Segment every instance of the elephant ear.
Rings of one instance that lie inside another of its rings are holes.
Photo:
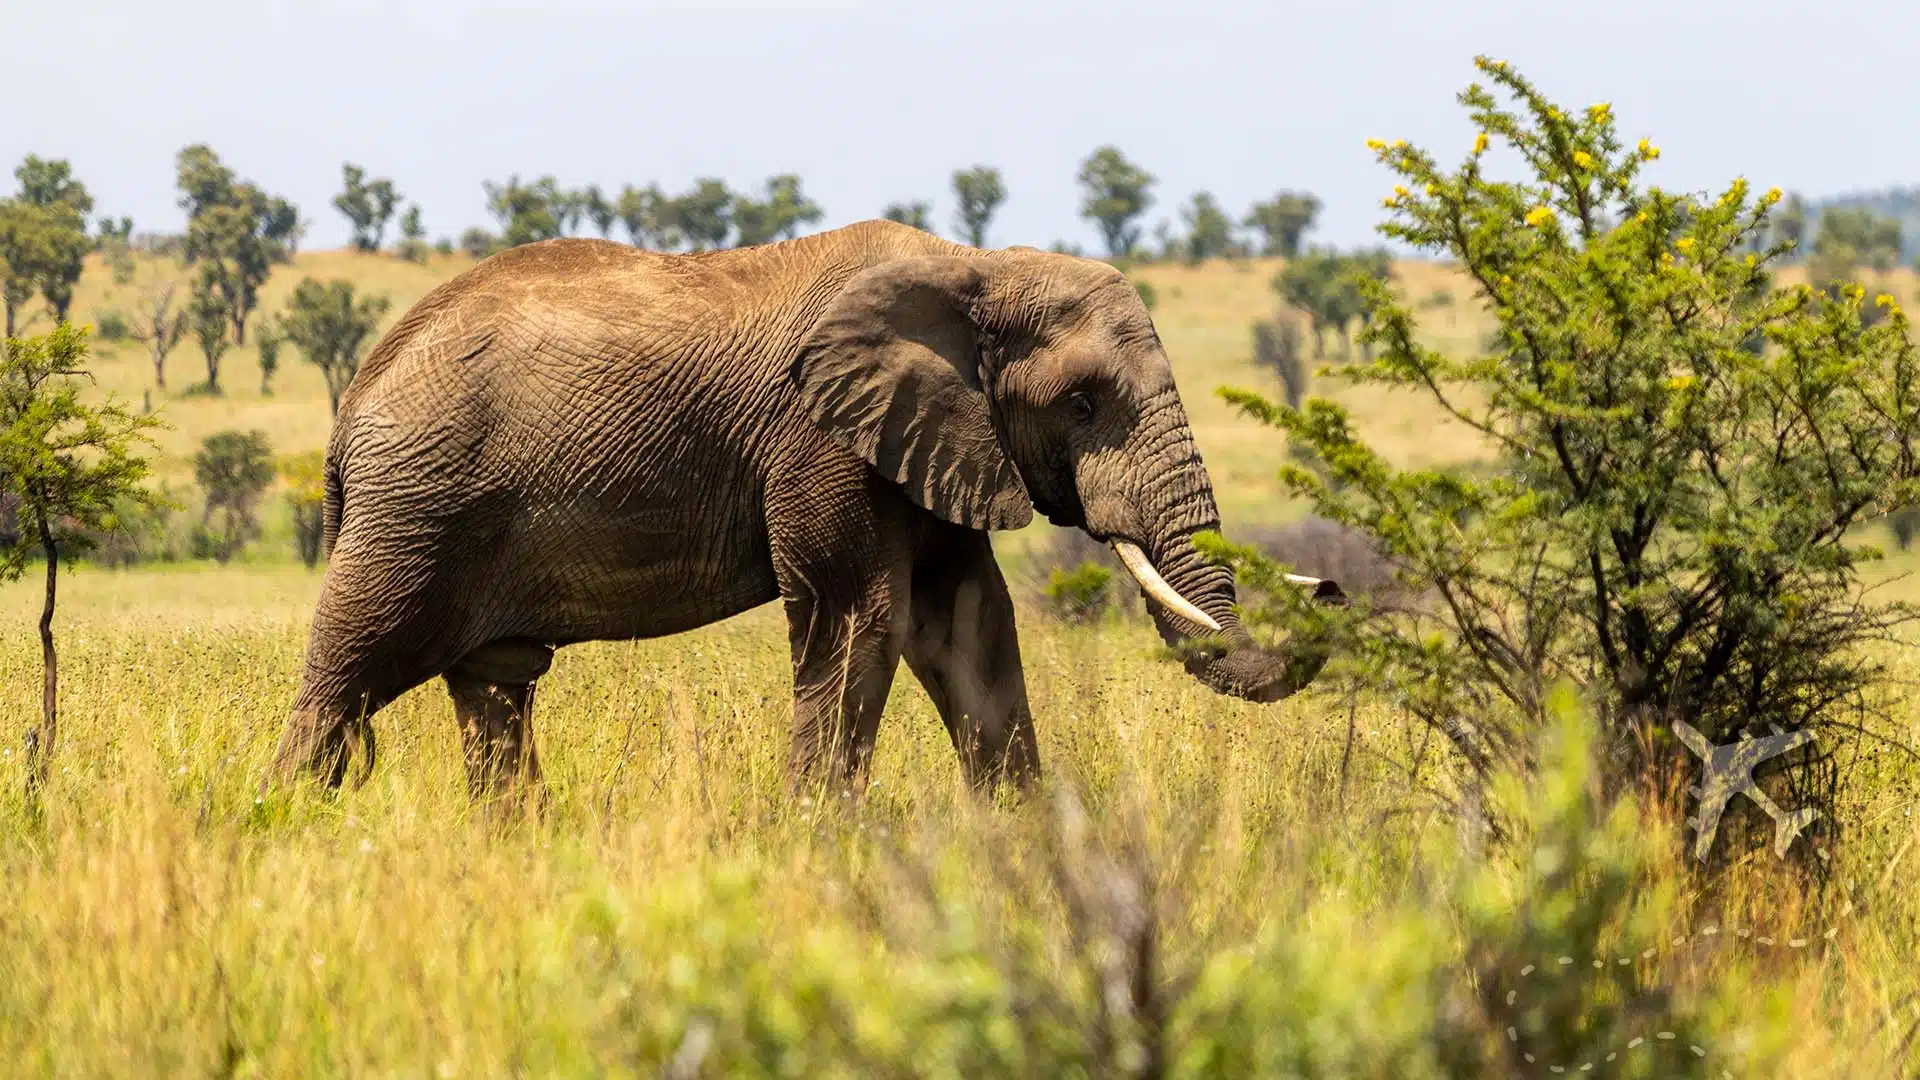
[[[813,422],[904,489],[910,500],[944,520],[975,529],[1019,529],[1031,520],[1033,508],[1017,470],[1000,445],[984,385],[991,376],[974,313],[980,306],[986,276],[972,260],[945,255],[895,259],[857,273],[833,300],[805,338],[791,370],[804,406]]]

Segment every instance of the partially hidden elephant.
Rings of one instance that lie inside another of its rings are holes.
[[[869,221],[793,240],[702,254],[663,254],[593,239],[555,239],[504,250],[430,292],[378,341],[342,398],[325,460],[324,542],[330,554],[307,645],[301,684],[268,781],[311,777],[337,788],[358,751],[360,782],[373,765],[372,714],[412,687],[442,676],[456,710],[471,794],[477,799],[540,782],[529,717],[536,683],[565,643],[657,637],[694,629],[778,599],[784,604],[794,678],[788,781],[863,786],[882,708],[902,657],[935,703],[970,784],[1030,783],[1040,771],[1010,592],[990,546],[989,532],[1024,527],[1035,511],[1113,546],[1137,580],[1165,641],[1201,640],[1186,667],[1215,691],[1255,701],[1279,700],[1311,682],[1326,659],[1325,648],[1260,649],[1236,618],[1234,576],[1196,551],[1193,534],[1219,526],[1214,496],[1154,324],[1133,285],[1107,263],[1027,248],[977,250],[893,222]]]

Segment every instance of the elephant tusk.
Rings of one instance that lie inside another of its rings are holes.
[[[1126,568],[1135,578],[1146,593],[1171,612],[1216,632],[1222,629],[1218,622],[1178,593],[1161,577],[1143,551],[1135,544],[1120,540],[1114,540],[1109,543]]]

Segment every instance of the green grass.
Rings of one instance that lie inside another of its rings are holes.
[[[871,789],[859,806],[791,799],[782,788],[789,706],[785,634],[773,606],[676,638],[564,649],[540,690],[533,727],[555,800],[547,820],[493,831],[468,807],[450,705],[437,683],[412,692],[378,717],[379,765],[366,786],[333,800],[255,798],[293,692],[319,574],[284,564],[291,547],[278,535],[252,564],[71,573],[61,583],[62,735],[43,822],[21,803],[20,735],[39,710],[38,579],[0,587],[0,816],[0,1076],[656,1076],[711,1035],[702,1075],[1050,1075],[1070,1051],[1029,1036],[1084,1031],[1099,1002],[1043,851],[1048,804],[981,806],[967,794],[932,704],[903,668],[882,726]],[[1070,628],[1022,611],[1022,642],[1046,774],[1082,793],[1095,839],[1145,842],[1165,968],[1199,976],[1172,1025],[1178,1075],[1414,1076],[1435,1074],[1430,1042],[1467,986],[1462,896],[1446,887],[1459,824],[1443,805],[1447,768],[1383,702],[1345,703],[1318,689],[1269,707],[1214,696],[1163,659],[1148,625],[1118,617]],[[1762,852],[1647,918],[1662,942],[1644,972],[1711,1018],[1706,1058],[1674,1052],[1631,1075],[1879,1076],[1920,1014],[1920,895],[1908,886],[1920,841],[1911,761],[1863,741],[1833,867],[1854,897],[1853,911],[1803,895]],[[1278,494],[1276,439],[1213,395],[1222,382],[1275,391],[1274,377],[1250,367],[1247,322],[1269,310],[1272,264],[1141,267],[1160,295],[1156,314],[1229,526],[1297,514]],[[225,398],[155,397],[173,423],[159,472],[179,482],[197,439],[222,427],[264,426],[282,452],[322,446],[329,421],[319,374],[289,354],[273,397],[260,396],[251,346],[229,360]],[[1390,457],[1405,463],[1473,457],[1478,447],[1412,398],[1335,392]],[[463,260],[418,267],[379,257],[317,252],[273,279],[270,299],[306,273],[349,275],[395,295],[392,319]],[[1679,798],[1646,802],[1647,884],[1678,885]],[[101,387],[137,400],[152,377],[136,345],[100,357]],[[1466,306],[1436,317],[1435,341],[1461,348],[1482,330]],[[92,269],[75,314],[131,302]],[[1045,532],[1037,528],[995,541],[1014,564]],[[1496,878],[1522,900],[1534,876],[1523,860]],[[1410,264],[1400,271],[1418,296],[1445,270]],[[1888,735],[1920,743],[1920,718],[1904,709]],[[1920,669],[1904,646],[1887,654],[1904,686]],[[183,344],[169,382],[185,387],[198,355]],[[1088,871],[1101,844],[1078,842],[1066,862]],[[1564,898],[1528,908],[1533,919],[1562,918]],[[1070,1006],[1068,1020],[1046,1019],[1049,993]],[[849,1047],[887,1068],[852,1069]]]

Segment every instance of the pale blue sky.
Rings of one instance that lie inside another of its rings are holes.
[[[130,213],[141,230],[180,228],[171,161],[183,143],[206,140],[237,170],[300,205],[312,247],[342,244],[346,226],[330,206],[343,158],[393,178],[436,236],[487,222],[481,180],[552,173],[568,185],[656,181],[676,191],[697,175],[719,175],[737,187],[796,170],[833,225],[876,215],[888,200],[932,197],[941,229],[951,221],[950,171],[979,161],[1001,167],[1010,193],[990,243],[1095,242],[1077,211],[1074,168],[1093,146],[1112,141],[1160,179],[1148,226],[1204,187],[1235,212],[1282,186],[1314,190],[1327,203],[1318,239],[1347,245],[1369,241],[1389,179],[1362,146],[1366,137],[1403,138],[1457,154],[1471,137],[1453,95],[1470,80],[1476,51],[1506,58],[1569,106],[1610,99],[1629,139],[1648,135],[1665,149],[1655,179],[1670,186],[1715,187],[1737,174],[1815,195],[1920,181],[1920,142],[1909,129],[1920,108],[1920,3],[1809,4],[1802,0],[1629,0],[1581,5],[1513,0],[1352,0],[1342,3],[1111,0],[1082,4],[997,0],[946,3],[546,0],[537,4],[91,0],[19,2],[0,14],[6,57],[0,65],[0,160],[10,166],[28,152],[70,158],[106,213]]]

